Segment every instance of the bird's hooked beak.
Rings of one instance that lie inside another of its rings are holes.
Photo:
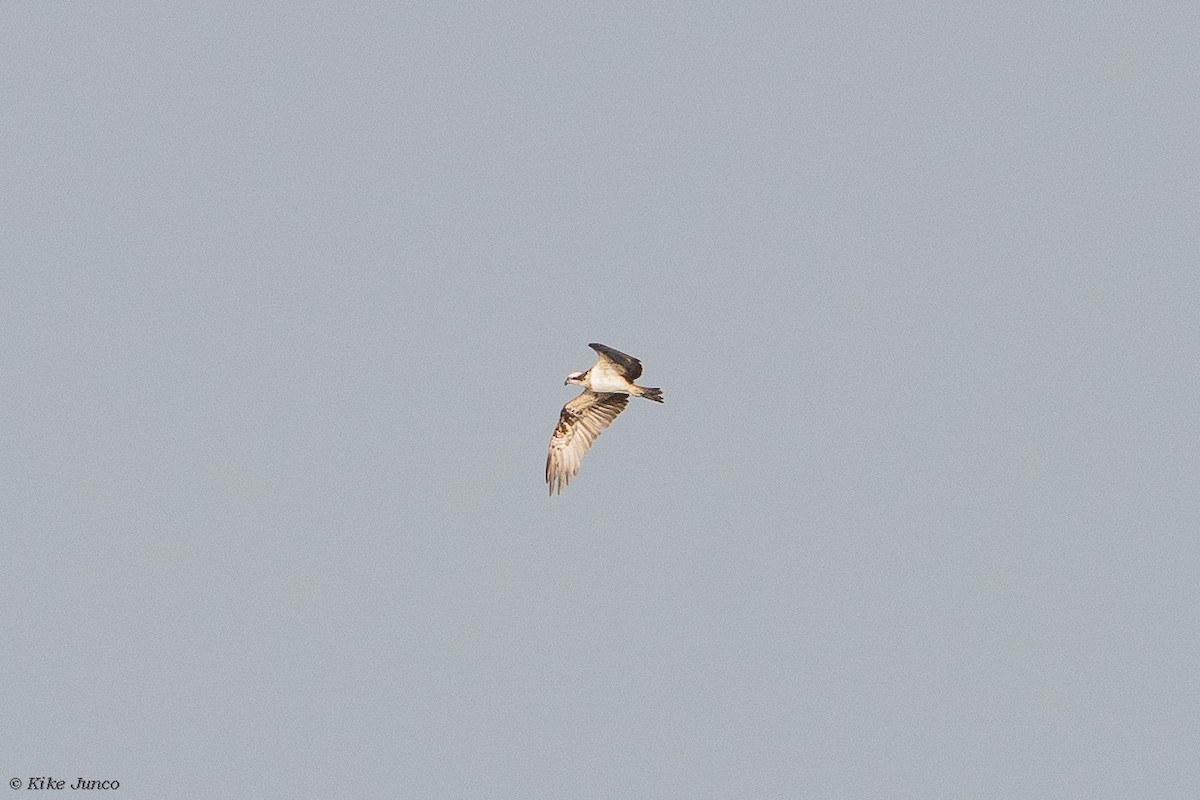
[[[569,374],[564,382],[564,385],[579,384],[581,383],[583,378],[586,373],[582,372],[573,372]]]

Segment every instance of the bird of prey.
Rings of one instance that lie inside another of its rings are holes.
[[[631,395],[663,403],[661,389],[637,386],[633,382],[642,374],[642,365],[637,359],[599,343],[590,343],[598,355],[597,363],[585,372],[571,372],[563,385],[579,385],[585,387],[582,393],[564,405],[550,442],[546,465],[546,478],[550,494],[560,493],[578,472],[582,459],[598,436],[624,410]]]

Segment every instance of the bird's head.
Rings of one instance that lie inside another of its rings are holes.
[[[574,384],[579,385],[583,383],[585,372],[576,371],[569,374],[565,380],[564,385],[570,385]]]

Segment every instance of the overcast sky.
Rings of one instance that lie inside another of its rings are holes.
[[[705,798],[1195,798],[1200,782],[1200,10],[1195,3],[391,4],[16,2],[0,4],[0,259],[0,530],[0,778],[118,779],[120,797]],[[588,368],[595,340],[639,357],[666,404],[636,401],[598,441],[564,495],[547,498],[542,466],[570,371]]]

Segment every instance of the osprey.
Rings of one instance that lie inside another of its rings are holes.
[[[643,397],[662,404],[663,397],[661,389],[636,386],[633,382],[642,374],[642,365],[637,359],[599,343],[589,343],[598,355],[597,363],[585,372],[571,372],[563,385],[581,385],[586,389],[562,408],[559,421],[551,438],[546,464],[546,478],[550,494],[560,493],[578,472],[582,459],[600,433],[624,410],[630,395]]]

